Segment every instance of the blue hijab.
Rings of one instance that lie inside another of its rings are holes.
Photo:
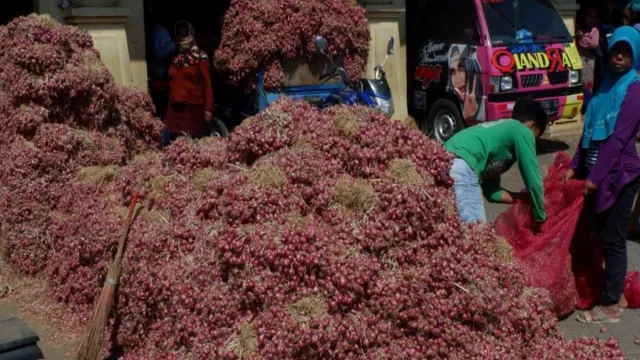
[[[627,91],[629,86],[640,79],[640,77],[637,72],[640,68],[640,32],[634,28],[629,26],[624,26],[615,30],[609,42],[608,54],[615,44],[623,41],[629,44],[633,55],[633,63],[631,69],[626,73],[620,76],[613,75],[607,68],[602,85],[589,103],[586,113],[584,124],[584,129],[581,148],[589,148],[592,141],[601,141],[606,139],[612,135],[622,105],[626,97]],[[607,65],[609,60],[607,57]]]

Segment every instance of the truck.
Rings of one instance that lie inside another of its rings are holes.
[[[582,65],[575,42],[552,0],[415,0],[407,3],[407,40],[408,102],[409,112],[424,132],[439,141],[444,142],[465,127],[488,121],[510,118],[516,99],[529,96],[542,104],[551,122],[565,118],[573,118],[579,114],[583,104]]]

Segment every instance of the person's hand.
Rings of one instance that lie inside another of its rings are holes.
[[[578,30],[576,33],[576,37],[581,38],[584,36],[584,32],[582,30]]]
[[[563,182],[565,182],[570,179],[572,179],[575,175],[575,171],[572,169],[570,169],[566,171],[563,176]]]
[[[213,119],[213,114],[211,112],[207,111],[205,111],[205,121],[208,123],[212,121]]]
[[[457,94],[463,102],[463,118],[467,120],[473,120],[478,111],[479,107],[476,97],[478,82],[478,78],[477,73],[471,85],[472,86],[467,86],[464,92],[459,89],[455,88]]]
[[[590,181],[591,180],[586,180],[585,183],[585,195],[588,195],[594,191],[597,190],[597,186]]]

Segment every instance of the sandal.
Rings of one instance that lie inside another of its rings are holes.
[[[583,313],[577,315],[576,320],[579,322],[587,324],[607,324],[618,323],[621,319],[618,317],[612,317],[604,313],[600,307],[596,305],[592,310],[583,312]]]

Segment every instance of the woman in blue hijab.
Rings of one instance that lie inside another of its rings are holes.
[[[640,160],[635,147],[640,124],[640,77],[635,69],[640,69],[640,32],[630,26],[622,26],[614,32],[609,43],[607,66],[603,83],[589,104],[585,116],[582,138],[565,179],[577,176],[585,179],[585,193],[588,197],[587,206],[594,206],[596,214],[596,225],[605,259],[605,279],[604,290],[598,306],[591,310],[578,315],[577,320],[586,323],[614,323],[619,321],[627,266],[627,250],[626,246],[627,230],[634,201],[640,186]]]

